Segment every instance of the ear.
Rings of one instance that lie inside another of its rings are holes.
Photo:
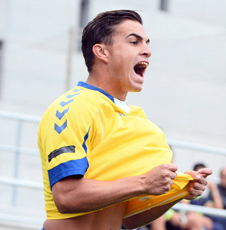
[[[96,57],[101,60],[105,62],[106,63],[108,63],[108,57],[109,53],[105,45],[103,44],[95,44],[93,47],[93,52]]]

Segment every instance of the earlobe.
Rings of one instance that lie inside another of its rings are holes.
[[[101,60],[107,63],[108,63],[108,51],[104,45],[102,44],[95,44],[93,47],[93,52],[96,57]]]

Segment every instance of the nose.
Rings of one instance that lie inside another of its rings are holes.
[[[147,56],[145,57],[150,57],[151,55],[151,50],[149,44],[147,44],[145,43],[142,50],[142,55]]]

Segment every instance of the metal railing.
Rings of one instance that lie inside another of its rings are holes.
[[[23,180],[18,178],[19,165],[18,165],[20,154],[36,155],[39,153],[37,149],[27,148],[23,148],[21,145],[21,136],[23,129],[23,125],[26,123],[33,123],[38,124],[40,120],[40,117],[21,114],[12,113],[3,111],[0,111],[0,118],[11,119],[17,121],[18,123],[16,135],[16,146],[7,145],[0,143],[0,151],[4,151],[15,152],[16,156],[14,163],[15,170],[13,178],[4,177],[0,176],[0,184],[8,185],[18,187],[16,186],[32,189],[38,190],[43,189],[42,183],[35,182],[28,180]],[[192,150],[205,152],[208,153],[212,153],[220,155],[226,156],[226,149],[203,145],[187,142],[169,139],[167,140],[171,147],[175,147]],[[190,205],[178,203],[173,208],[176,210],[196,211],[204,214],[216,216],[226,217],[226,210],[222,210],[193,205]],[[39,219],[28,218],[24,217],[24,218],[13,215],[7,215],[3,213],[0,213],[0,220],[4,220],[8,221],[21,223],[22,222],[26,224],[35,223],[39,224],[43,221]],[[15,191],[13,199],[15,199]]]
[[[183,148],[184,149],[197,151],[202,152],[209,153],[213,153],[219,155],[226,156],[226,149],[222,148],[215,147],[199,144],[188,142],[181,141],[169,139],[167,139],[169,145],[173,147]]]
[[[16,186],[15,181],[17,178],[19,182],[18,176],[19,174],[20,160],[21,154],[33,154],[37,155],[38,151],[37,149],[23,148],[22,145],[22,139],[23,127],[25,123],[31,123],[38,124],[40,120],[40,118],[36,116],[32,116],[24,114],[13,113],[4,111],[0,111],[0,117],[5,119],[17,121],[17,125],[16,132],[11,132],[16,134],[16,137],[15,146],[3,144],[0,143],[0,151],[4,151],[13,152],[15,153],[15,156],[13,165],[14,171],[13,173],[14,179],[8,178],[9,183],[11,180],[11,185],[13,186],[12,205],[15,206],[17,197],[17,184]],[[0,181],[5,181],[4,178],[0,177]]]

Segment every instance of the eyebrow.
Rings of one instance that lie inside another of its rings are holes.
[[[141,36],[135,33],[133,33],[129,34],[126,38],[131,37],[129,36],[133,36],[139,39],[139,40],[143,40],[145,39]],[[146,42],[147,44],[150,43],[150,39],[147,39]]]

